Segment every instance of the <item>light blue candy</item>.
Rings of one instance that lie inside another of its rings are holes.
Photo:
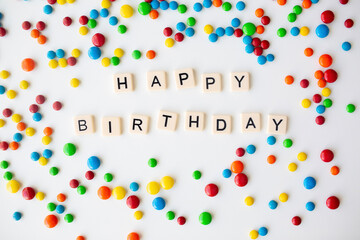
[[[160,9],[163,10],[167,10],[169,7],[169,3],[167,1],[164,1],[160,2]]]
[[[275,200],[271,200],[268,204],[269,208],[273,210],[277,208],[278,204]]]
[[[245,48],[246,53],[251,54],[254,50],[254,46],[252,44],[248,44]]]
[[[257,62],[261,65],[263,65],[267,62],[267,58],[264,56],[262,55],[257,58]]]
[[[176,29],[181,32],[185,30],[186,28],[186,27],[185,23],[181,22],[179,22],[178,24],[177,22]]]
[[[317,36],[320,38],[324,38],[328,36],[329,32],[329,30],[328,26],[324,24],[320,24],[316,29],[315,31]]]
[[[156,210],[160,210],[164,209],[166,204],[164,199],[162,197],[158,197],[154,199],[152,203],[152,205]]]
[[[303,182],[304,187],[309,190],[314,188],[316,185],[316,180],[312,177],[306,177]]]
[[[231,23],[232,27],[236,28],[240,26],[241,23],[239,19],[237,18],[233,18],[235,19],[232,19]]]
[[[269,136],[267,139],[267,143],[270,145],[274,145],[276,142],[276,138],[273,136]]]
[[[245,4],[243,1],[238,1],[240,2],[237,2],[236,6],[237,10],[242,11],[244,10],[246,5]]]
[[[44,157],[48,159],[52,157],[53,153],[50,149],[45,149],[42,154],[43,156]]]
[[[32,152],[30,156],[33,161],[38,161],[40,157],[40,154],[37,152]]]
[[[305,207],[307,207],[305,208],[309,211],[313,211],[315,208],[315,204],[312,202],[307,202]]]
[[[297,27],[293,27],[293,29],[292,27],[290,31],[291,35],[296,36],[298,36],[300,32],[300,29]]]
[[[221,27],[218,27],[215,32],[219,37],[221,37],[225,35],[225,29]]]
[[[15,221],[19,221],[22,217],[22,214],[19,212],[14,212],[13,217],[13,218]]]
[[[88,166],[90,170],[95,170],[99,168],[100,166],[100,160],[99,158],[95,156],[90,156],[92,157],[88,158],[87,162],[87,166]]]
[[[230,169],[224,169],[222,173],[223,177],[226,178],[227,178],[231,177],[232,173]]]
[[[130,187],[129,185],[130,190],[134,192],[138,191],[139,187],[139,184],[135,182],[130,183]]]
[[[159,8],[160,6],[160,2],[157,0],[153,0],[151,3],[151,5],[152,9],[156,9],[155,10]]]
[[[348,42],[344,42],[342,45],[342,49],[345,51],[349,51],[351,48],[351,44]]]
[[[63,58],[65,55],[65,51],[62,49],[57,49],[56,52],[56,57],[61,58]]]
[[[195,32],[195,30],[193,28],[189,27],[185,30],[185,35],[189,37],[190,37],[194,36]]]
[[[193,7],[194,11],[199,12],[201,11],[203,7],[201,3],[197,2],[198,3],[195,3]]]
[[[89,16],[90,14],[90,18],[95,19],[97,19],[99,16],[99,12],[95,9],[93,9],[91,10]]]
[[[218,39],[218,35],[214,33],[211,33],[209,36],[210,43],[211,42],[216,42]]]
[[[16,142],[21,142],[23,138],[23,135],[20,133],[15,133],[13,137],[13,140]]]
[[[324,113],[326,109],[324,105],[318,105],[316,108],[316,112],[319,114],[323,114]]]
[[[43,11],[44,13],[49,15],[50,14],[54,11],[53,10],[52,6],[48,5],[45,5],[43,9]]]
[[[47,57],[49,59],[54,59],[56,57],[56,53],[54,51],[50,50],[49,52],[48,50]]]
[[[263,227],[259,228],[258,232],[260,236],[266,236],[268,233],[268,229],[266,227]]]
[[[111,16],[109,19],[109,24],[113,26],[114,26],[118,24],[118,18],[114,16]]]
[[[203,6],[206,8],[210,8],[212,5],[212,1],[210,0],[204,0],[203,2]]]
[[[256,147],[254,145],[250,144],[251,145],[248,145],[246,149],[247,153],[252,154],[254,154],[256,150]]]
[[[100,16],[104,18],[108,17],[109,13],[108,9],[104,8],[100,10]]]
[[[38,122],[41,121],[42,117],[42,116],[39,112],[35,112],[37,113],[34,113],[32,117],[34,121]]]
[[[169,4],[169,8],[172,10],[177,10],[178,6],[178,3],[175,1],[171,1]]]
[[[89,48],[88,53],[88,55],[91,59],[96,60],[100,58],[101,56],[101,49],[97,47],[93,46],[94,47]]]
[[[66,208],[62,205],[57,205],[55,210],[56,210],[57,213],[60,214],[64,213],[65,209]]]
[[[225,32],[226,35],[228,36],[232,36],[234,32],[234,29],[231,27],[226,27]]]

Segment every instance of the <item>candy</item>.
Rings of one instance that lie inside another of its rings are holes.
[[[100,48],[94,46],[92,47],[88,50],[88,55],[91,59],[95,60],[100,58],[101,56],[101,52]]]
[[[76,146],[72,143],[66,143],[63,148],[63,151],[65,155],[69,156],[73,156],[76,152]]]
[[[254,203],[254,198],[250,196],[246,197],[244,201],[247,206],[252,206]]]
[[[156,210],[160,210],[164,209],[166,204],[164,199],[162,197],[158,197],[156,198],[152,201],[152,205]]]
[[[86,193],[86,188],[85,187],[80,185],[80,186],[77,187],[77,190],[78,194],[82,195]]]
[[[217,185],[211,183],[211,184],[206,185],[205,190],[206,195],[210,196],[208,197],[213,197],[217,195],[219,190]]]
[[[111,196],[112,192],[110,188],[106,186],[102,186],[98,189],[97,193],[100,199],[105,200],[109,199]]]
[[[352,19],[349,19],[345,20],[344,24],[346,28],[352,28],[354,24],[354,23]]]
[[[307,207],[305,208],[309,211],[313,211],[315,208],[315,204],[312,202],[307,202],[305,207]]]
[[[99,158],[95,156],[90,156],[92,157],[88,158],[87,162],[87,166],[88,166],[90,170],[95,170],[99,168],[101,163],[100,164],[100,160]]]
[[[150,13],[151,9],[151,5],[149,3],[145,2],[141,2],[138,6],[138,12],[142,15],[148,15]]]
[[[55,211],[56,207],[56,204],[55,204],[51,202],[47,204],[47,208],[50,212]]]
[[[92,180],[93,179],[95,175],[94,172],[90,171],[87,171],[85,174],[85,178],[88,180]]]
[[[240,173],[236,175],[234,179],[235,184],[240,187],[242,187],[246,186],[248,182],[248,178],[247,175],[243,174],[244,173]]]
[[[195,180],[199,180],[200,179],[202,175],[200,171],[196,170],[197,171],[194,171],[192,175]]]
[[[298,216],[296,216],[292,218],[292,221],[293,225],[297,226],[301,224],[301,218]]]
[[[66,208],[62,205],[57,205],[55,210],[56,210],[57,213],[60,214],[64,213],[65,209]]]
[[[325,11],[321,14],[321,19],[325,24],[329,24],[329,23],[333,22],[333,21],[335,17],[333,12],[329,10]]]
[[[70,183],[69,184],[71,188],[77,188],[79,185],[79,181],[75,179],[70,180]]]
[[[335,176],[336,175],[338,175],[340,171],[339,167],[335,166],[333,166],[332,168],[331,166],[330,173]]]
[[[356,108],[354,104],[348,104],[346,107],[346,111],[349,113],[353,113],[356,109]]]
[[[111,182],[113,179],[113,175],[110,173],[106,173],[104,176],[104,181],[107,182]]]
[[[345,51],[349,51],[351,48],[351,44],[348,42],[343,42],[342,45],[342,49]]]
[[[251,230],[249,234],[250,239],[257,239],[259,234],[258,235],[258,231],[254,230]]]
[[[312,177],[306,177],[303,182],[304,187],[309,190],[314,188],[316,185],[316,180]]]
[[[137,196],[133,195],[132,195],[128,197],[126,201],[127,206],[132,209],[136,209],[139,206],[140,202],[139,198]]]
[[[73,222],[74,218],[75,217],[71,214],[66,214],[64,217],[64,221],[68,223],[69,223]]]
[[[250,154],[254,154],[256,150],[256,147],[255,146],[251,144],[252,145],[248,145],[246,149],[246,152]]]
[[[25,58],[27,59],[22,60],[21,65],[22,69],[27,72],[28,72],[32,71],[35,67],[35,62],[34,60],[30,58]]]
[[[293,141],[290,139],[285,139],[283,142],[283,146],[287,148],[289,148],[293,145]]]
[[[22,214],[19,212],[14,212],[13,214],[13,218],[15,221],[19,221],[22,217]]]
[[[120,200],[124,198],[126,194],[126,190],[122,187],[120,186],[115,187],[112,191],[112,194],[115,199]]]
[[[274,210],[275,209],[277,208],[278,204],[275,200],[271,200],[268,205],[270,209]]]
[[[329,149],[326,149],[322,151],[320,155],[321,160],[325,162],[330,162],[332,161],[334,157],[334,153]]]
[[[129,185],[130,190],[134,192],[138,191],[139,187],[139,184],[135,182],[130,183],[130,187]]]
[[[105,43],[105,39],[104,35],[100,33],[95,33],[97,34],[93,35],[92,40],[93,45],[97,47],[100,47],[104,45]]]
[[[256,31],[256,28],[254,24],[250,22],[246,23],[245,23],[242,28],[243,33],[248,36],[252,36]]]
[[[231,166],[230,170],[231,168],[231,172],[236,173],[241,173],[243,171],[244,167],[243,163],[240,161],[236,161],[232,162]]]
[[[19,191],[20,187],[20,183],[18,181],[14,180],[9,180],[11,181],[7,182],[6,187],[7,191],[11,193],[15,193]]]
[[[324,24],[320,24],[316,29],[315,31],[317,36],[320,38],[324,38],[328,36],[329,32],[329,28]]]
[[[177,223],[180,225],[184,225],[186,222],[186,218],[182,216],[181,216],[177,218]]]
[[[166,218],[169,220],[173,220],[175,217],[175,213],[172,211],[168,211],[166,214]]]
[[[325,55],[321,55],[319,59],[319,63],[322,67],[327,68],[331,66],[333,61],[332,57],[329,55],[327,54],[323,54]]]
[[[154,181],[150,182],[147,185],[146,189],[148,193],[152,195],[156,195],[160,190],[160,184]]]
[[[135,232],[131,232],[133,233],[129,233],[127,237],[127,240],[140,240],[140,236]]]
[[[162,188],[166,190],[168,190],[172,188],[174,184],[174,180],[173,178],[169,176],[166,176],[162,178],[160,182]]]
[[[49,215],[44,219],[44,223],[46,227],[50,228],[54,228],[58,223],[58,218],[54,215]]]
[[[288,200],[288,194],[284,193],[281,193],[279,196],[279,200],[282,202],[287,202]]]
[[[208,212],[202,212],[199,216],[199,222],[203,225],[207,225],[211,223],[212,219],[212,215]]]
[[[260,236],[266,236],[268,233],[268,229],[266,227],[263,227],[259,228],[258,232]]]

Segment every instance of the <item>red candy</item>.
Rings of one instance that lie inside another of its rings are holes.
[[[240,187],[242,187],[246,186],[248,182],[248,178],[247,175],[244,174],[244,173],[240,173],[236,175],[234,179],[235,184]]]
[[[339,0],[340,3],[344,5],[348,3],[348,0]]]
[[[317,116],[315,119],[316,124],[321,125],[323,125],[325,122],[325,117],[321,116]]]
[[[177,218],[177,223],[180,225],[184,225],[186,222],[186,218],[182,216],[181,216]]]
[[[38,112],[39,108],[38,105],[34,104],[32,104],[29,106],[29,110],[31,113],[35,113]]]
[[[56,3],[58,1],[56,0],[47,0],[48,3],[51,4],[51,5]]]
[[[79,185],[79,181],[75,179],[72,179],[69,184],[71,188],[77,188]]]
[[[46,27],[46,24],[44,22],[40,21],[38,23],[37,21],[36,27],[39,31],[43,31]]]
[[[172,35],[173,31],[170,27],[166,27],[163,31],[163,34],[168,37]]]
[[[330,150],[328,149],[326,149],[322,151],[320,155],[321,160],[325,162],[330,162],[332,161],[334,157],[334,153]]]
[[[35,193],[34,189],[30,187],[27,187],[22,190],[22,195],[25,200],[31,200],[35,197]]]
[[[88,22],[88,17],[83,15],[83,17],[82,15],[79,19],[79,23],[82,25],[86,25]]]
[[[205,187],[205,191],[206,195],[210,196],[208,197],[213,197],[217,195],[219,190],[217,185],[213,184],[209,184]]]
[[[76,65],[77,61],[75,57],[69,57],[67,60],[67,62],[69,66],[73,66]]]
[[[35,103],[42,104],[45,102],[45,97],[42,95],[38,95],[35,100],[37,102]]]
[[[346,28],[350,28],[353,27],[354,23],[352,19],[349,19],[345,20],[344,24]]]
[[[128,197],[126,201],[127,206],[132,209],[136,209],[139,206],[140,202],[139,198],[137,196],[133,195],[132,195]]]
[[[335,196],[333,196],[329,197],[326,201],[326,204],[328,208],[333,210],[338,208],[340,204],[340,200]]]
[[[6,117],[6,118],[11,116],[12,114],[12,110],[8,108],[5,108],[3,111],[3,116]]]
[[[6,141],[2,141],[1,143],[0,141],[0,149],[4,151],[6,151],[8,149],[9,145]]]
[[[268,49],[270,47],[270,43],[266,40],[263,40],[260,45],[263,49]]]
[[[298,216],[296,216],[292,218],[292,221],[293,225],[297,226],[301,224],[301,218]]]
[[[57,111],[61,110],[62,106],[62,103],[58,101],[55,101],[53,104],[53,108],[56,112]]]
[[[252,44],[255,48],[256,47],[260,46],[261,42],[261,40],[260,39],[255,37],[254,39],[253,37]]]
[[[313,102],[316,103],[320,103],[322,99],[321,95],[319,94],[315,94],[313,97]]]
[[[181,33],[176,33],[174,37],[175,41],[180,42],[182,42],[184,39],[184,35]]]
[[[237,148],[236,153],[237,156],[240,157],[244,156],[245,152],[245,149],[243,148]]]
[[[267,16],[263,16],[261,19],[261,23],[264,25],[268,25],[270,22],[270,18]]]
[[[24,21],[22,24],[22,28],[25,30],[29,30],[31,27],[31,23],[28,21]]]
[[[85,174],[85,178],[88,180],[92,180],[93,179],[95,174],[93,174],[95,173],[91,171],[87,171]]]
[[[0,37],[4,37],[6,34],[7,33],[5,28],[1,27],[0,28]]]
[[[329,10],[325,11],[321,14],[321,19],[325,24],[329,24],[329,23],[333,22],[334,18],[335,17],[333,12]]]
[[[70,26],[72,23],[72,19],[69,17],[65,17],[63,20],[63,24],[66,26]]]
[[[104,45],[105,43],[105,39],[104,35],[100,33],[95,33],[97,34],[93,35],[92,40],[93,45],[97,47],[100,47]]]
[[[309,85],[309,81],[306,79],[304,79],[300,81],[300,86],[303,88],[307,88]]]
[[[324,78],[328,83],[332,83],[336,81],[338,77],[338,75],[336,71],[332,69],[329,69],[325,71],[324,74]]]
[[[238,29],[238,28],[234,30],[234,33],[235,37],[239,37],[238,38],[242,36],[243,34],[243,33],[242,29]]]
[[[260,47],[256,47],[254,50],[254,55],[258,56],[262,55],[263,51],[264,50]]]

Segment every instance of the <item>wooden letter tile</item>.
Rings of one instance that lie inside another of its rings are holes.
[[[283,115],[274,115],[270,114],[268,117],[268,125],[267,132],[270,134],[277,134],[282,135],[286,134],[287,130],[287,116]]]
[[[231,90],[234,91],[249,91],[250,87],[250,77],[248,72],[231,72]]]
[[[119,117],[103,117],[102,120],[102,135],[105,136],[117,136],[121,135],[122,131],[121,124],[121,118]]]
[[[254,132],[259,132],[261,129],[261,118],[260,113],[242,113],[241,116],[241,130],[243,133]]]
[[[222,79],[220,74],[218,73],[212,73],[208,74],[202,74],[203,88],[203,92],[207,93],[220,92],[222,91]]]
[[[94,117],[91,115],[80,115],[74,117],[74,124],[75,134],[78,135],[85,135],[94,133],[95,131]]]
[[[185,130],[192,131],[203,131],[205,127],[205,113],[201,112],[186,112],[185,121]]]
[[[164,71],[150,71],[152,72],[147,72],[147,77],[148,89],[151,91],[159,90],[163,90],[167,89],[167,85],[166,72]]]
[[[130,118],[130,131],[131,133],[140,134],[148,134],[149,130],[150,121],[150,117],[145,115],[133,114],[132,114]]]
[[[114,89],[115,93],[130,92],[134,91],[134,87],[133,76],[131,73],[121,73],[119,74],[114,74],[113,80],[114,82]]]
[[[158,126],[157,124],[158,129],[170,131],[175,131],[177,127],[178,115],[178,114],[173,112],[165,111],[161,110],[163,111],[160,111],[158,121]]]
[[[190,68],[188,68],[186,69],[176,70],[175,73],[175,78],[176,84],[178,89],[181,89],[192,88],[196,86],[194,70]]]
[[[232,116],[230,115],[213,115],[212,120],[213,124],[213,134],[230,134],[232,130]]]

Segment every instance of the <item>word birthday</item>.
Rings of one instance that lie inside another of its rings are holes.
[[[178,120],[179,113],[161,110],[159,113],[157,121],[157,129],[173,132],[177,130]],[[94,116],[90,115],[80,115],[74,117],[74,121],[75,133],[78,135],[85,135],[95,133],[95,123]],[[241,133],[257,132],[261,131],[261,113],[241,113]],[[130,116],[129,127],[129,132],[136,134],[148,134],[150,130],[150,116],[137,114],[133,114]],[[103,136],[118,136],[122,134],[123,130],[121,117],[102,117],[101,123],[102,133]],[[185,131],[202,131],[205,129],[206,115],[204,112],[185,112]],[[232,115],[212,115],[212,130],[213,134],[230,134],[232,131]],[[287,116],[268,114],[267,131],[270,134],[286,134],[288,121]]]
[[[119,73],[113,75],[114,89],[115,93],[131,92],[135,90],[134,83],[133,74],[129,73]],[[202,89],[204,93],[222,92],[222,79],[221,74],[217,73],[209,73],[201,75],[202,81]],[[176,70],[174,71],[175,75],[175,79],[176,85],[178,89],[186,89],[195,87],[196,85],[194,70],[190,68],[186,68],[188,69]],[[165,71],[152,71],[147,73],[147,82],[148,90],[153,91],[163,90],[167,89],[168,84],[167,81],[167,75]],[[231,72],[230,78],[231,84],[231,91],[248,91],[250,87],[250,80],[248,72]]]

